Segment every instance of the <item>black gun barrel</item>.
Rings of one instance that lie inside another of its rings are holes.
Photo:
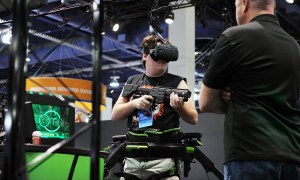
[[[183,99],[185,102],[189,100],[187,99],[191,97],[191,92],[187,89],[166,89],[166,94],[169,99],[172,92],[173,92],[179,96],[179,97],[183,97]]]

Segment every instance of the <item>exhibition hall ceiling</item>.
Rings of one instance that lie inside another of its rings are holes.
[[[101,65],[102,63],[102,83],[108,87],[107,96],[116,99],[128,77],[143,72],[143,68],[140,63],[141,59],[141,48],[140,44],[143,37],[149,33],[149,22],[150,22],[163,30],[162,36],[168,38],[168,25],[164,21],[165,17],[170,11],[195,6],[195,78],[197,82],[201,79],[209,62],[213,49],[214,43],[219,34],[227,28],[236,25],[234,1],[228,0],[190,0],[184,1],[162,0],[103,0],[104,12],[104,22],[103,31],[98,33],[106,32],[103,36]],[[92,20],[92,0],[30,0],[28,47],[28,58],[31,61],[26,62],[28,66],[26,76],[31,77],[47,76],[64,77],[92,80],[92,41],[93,37]],[[277,0],[276,12],[280,23],[286,31],[300,42],[300,2],[296,0],[292,5],[283,0]],[[0,44],[0,85],[1,93],[7,94],[7,84],[9,68],[9,45],[2,42]],[[1,37],[8,33],[12,25],[13,11],[11,0],[0,0],[0,35]],[[117,77],[121,87],[110,87],[110,83],[113,77]],[[112,31],[113,24],[119,22],[120,28],[117,32]],[[153,15],[151,19],[149,15]]]

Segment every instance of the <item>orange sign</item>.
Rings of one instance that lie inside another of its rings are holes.
[[[92,99],[92,82],[87,80],[75,79],[71,78],[67,78],[45,77],[37,77],[35,78],[30,78],[26,79],[26,91],[42,92],[59,94],[62,95],[70,95],[83,101],[86,103],[90,103],[91,99]],[[101,101],[101,110],[105,109],[106,85],[101,85],[101,90],[102,94]],[[91,111],[90,107],[88,110]]]

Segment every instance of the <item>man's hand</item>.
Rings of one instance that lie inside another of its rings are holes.
[[[225,88],[221,90],[220,95],[221,99],[225,102],[228,103],[230,101],[231,97],[230,87],[226,86],[228,87],[225,87]]]
[[[176,93],[172,92],[170,95],[170,106],[174,108],[174,109],[178,109],[182,107],[184,104],[183,98],[178,96]]]
[[[145,95],[139,98],[131,100],[134,101],[134,104],[137,109],[146,110],[150,109],[150,108],[152,105],[153,97],[149,95]]]

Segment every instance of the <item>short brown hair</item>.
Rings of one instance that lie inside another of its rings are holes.
[[[148,35],[150,36],[146,36],[143,40],[141,45],[143,49],[143,53],[148,54],[150,53],[150,49],[154,49],[156,47],[157,43],[157,42],[161,42],[162,44],[162,40],[157,36],[153,35]]]
[[[169,43],[168,41],[166,42],[162,40],[159,36],[153,35],[149,35],[145,37],[142,41],[141,45],[143,49],[143,53],[147,54],[147,55],[149,54],[151,49],[153,49],[157,46],[157,42],[164,43],[170,44]],[[146,67],[146,63],[143,59],[142,61],[142,65],[145,67]]]

